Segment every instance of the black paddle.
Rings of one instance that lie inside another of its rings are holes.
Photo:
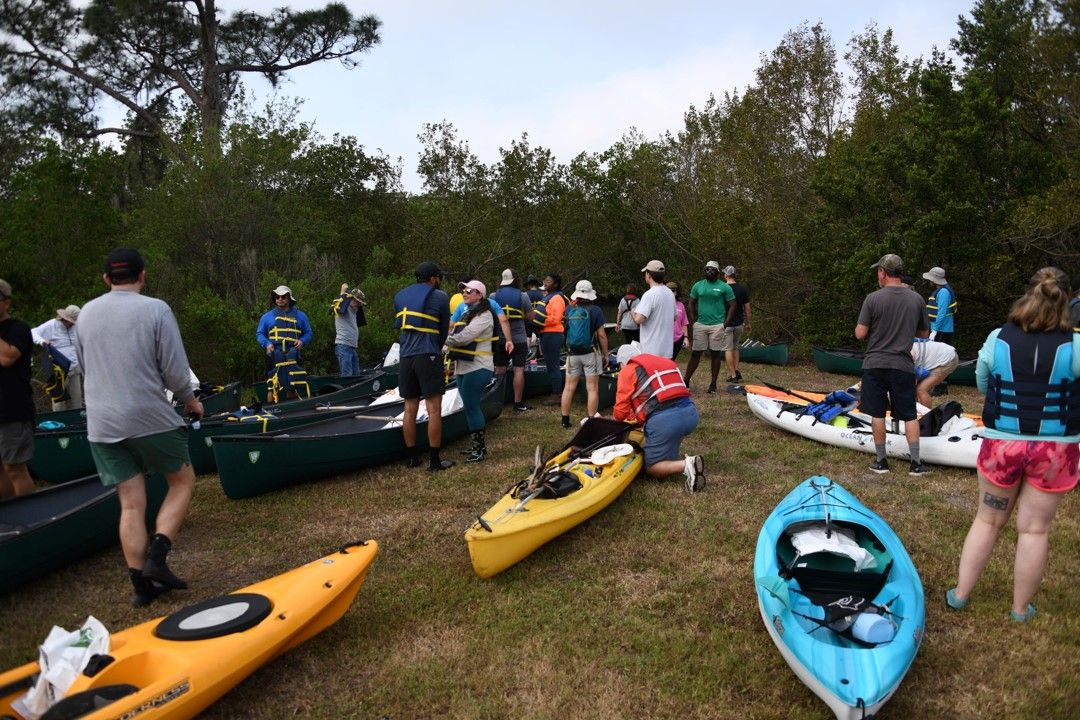
[[[818,402],[808,397],[799,394],[786,388],[763,381],[762,382],[765,386],[776,391],[785,393],[792,396],[806,401],[812,405]],[[863,421],[851,415],[849,411],[841,411],[840,415],[861,423]],[[805,408],[802,414],[806,415]],[[815,417],[815,425],[817,421]]]

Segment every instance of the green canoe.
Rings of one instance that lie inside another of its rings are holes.
[[[220,387],[217,391],[200,398],[204,408],[204,414],[208,416],[236,410],[240,407],[240,400],[241,382],[235,381]],[[180,405],[178,412],[183,413],[183,409]]]
[[[0,501],[0,593],[8,591],[16,586],[117,543],[120,508],[115,487],[104,487],[97,476],[93,475],[76,481],[40,490],[31,494]],[[147,484],[147,521],[150,528],[166,493],[166,484],[163,478],[152,476]]]
[[[834,373],[852,375],[861,375],[864,352],[857,350],[838,348],[822,348],[814,346],[812,350],[815,364],[820,371]],[[974,386],[976,384],[975,373],[976,359],[971,359],[960,363],[957,369],[946,379],[949,383]]]
[[[231,499],[247,498],[303,482],[351,472],[405,458],[407,454],[400,424],[388,422],[403,412],[403,402],[374,405],[359,413],[302,426],[289,430],[256,435],[219,438],[212,444],[224,493]],[[442,417],[442,441],[444,449],[453,441],[469,434],[464,411],[459,409]],[[496,380],[485,394],[482,403],[485,416],[490,422],[502,412],[504,392],[501,380]],[[417,423],[417,447],[427,448],[426,421]]]
[[[387,381],[384,373],[377,373],[339,391],[312,398],[269,405],[262,409],[263,415],[272,415],[273,419],[266,422],[240,421],[225,416],[207,417],[201,422],[199,430],[189,429],[189,451],[195,472],[199,474],[214,472],[216,468],[212,451],[213,438],[219,435],[252,434],[270,430],[284,429],[346,413],[326,408],[361,406],[368,404],[373,396],[386,388]],[[85,423],[56,430],[36,430],[34,436],[35,447],[34,456],[27,465],[35,478],[50,483],[64,483],[96,472],[87,437]]]
[[[523,393],[523,399],[542,396],[550,394],[550,380],[547,374],[545,364],[532,364],[525,367],[524,377],[525,383]],[[599,387],[600,395],[599,409],[603,410],[614,405],[617,373],[606,372],[601,374]],[[506,372],[504,403],[512,403],[514,399],[512,383],[513,376],[512,369]],[[587,398],[584,379],[579,379],[574,398],[574,403],[585,403]]]
[[[789,343],[754,344],[754,341],[747,341],[740,345],[739,352],[740,362],[761,363],[775,365],[787,365],[789,360]]]
[[[308,381],[313,397],[320,395],[338,391],[364,381],[374,375],[381,374],[383,384],[385,388],[397,387],[398,365],[383,368],[380,364],[363,368],[360,375],[354,376],[329,375],[309,376]],[[267,394],[267,384],[265,380],[254,383],[252,387],[258,403],[265,403]]]

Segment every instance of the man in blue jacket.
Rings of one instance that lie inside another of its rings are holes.
[[[420,466],[420,457],[416,450],[417,417],[421,397],[426,402],[428,442],[430,450],[428,469],[432,471],[444,470],[453,466],[454,462],[440,458],[441,434],[441,408],[445,382],[444,369],[441,354],[450,326],[449,296],[439,288],[444,273],[435,262],[425,261],[418,265],[415,272],[416,282],[401,290],[395,296],[395,325],[400,331],[399,392],[404,401],[403,436],[409,454],[408,467]]]
[[[286,393],[292,392],[298,395],[311,396],[306,381],[306,374],[301,366],[301,350],[312,340],[312,328],[307,315],[295,307],[297,302],[289,286],[281,285],[271,291],[271,300],[275,305],[260,318],[256,335],[258,341],[266,352],[272,376],[277,376],[277,386]],[[278,401],[277,390],[268,392],[273,402]],[[274,386],[273,377],[270,386]]]

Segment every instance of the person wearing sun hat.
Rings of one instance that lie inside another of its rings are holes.
[[[31,359],[33,344],[31,329],[27,324],[10,316],[13,290],[7,281],[0,279],[0,499],[33,492],[34,486],[26,466],[34,454],[33,430],[35,411],[31,382]]]
[[[268,398],[274,403],[293,397],[306,398],[311,394],[302,360],[302,348],[310,344],[312,337],[312,328],[307,315],[296,307],[297,299],[290,288],[285,285],[280,285],[269,293],[273,307],[260,318],[256,334],[257,340],[266,352],[268,371]]]
[[[82,377],[74,344],[77,338],[77,328],[76,324],[81,308],[73,304],[57,310],[55,317],[32,329],[32,336],[35,344],[50,349],[50,353],[59,353],[67,361],[66,380],[67,400],[52,400],[52,410],[57,411],[83,408]]]
[[[933,267],[921,276],[935,285],[935,291],[928,296],[926,309],[930,325],[930,340],[952,344],[952,339],[955,329],[955,319],[957,304],[955,292],[946,279],[945,270],[940,267]]]
[[[584,376],[587,390],[587,417],[592,417],[599,409],[599,378],[605,366],[608,355],[608,346],[605,328],[605,320],[602,310],[594,304],[597,295],[590,280],[580,280],[571,296],[572,304],[568,307],[564,316],[567,355],[564,385],[560,400],[562,427],[570,428],[569,416],[573,398],[580,377]]]

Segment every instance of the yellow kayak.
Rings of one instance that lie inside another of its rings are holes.
[[[595,418],[589,420],[562,451],[543,464],[539,458],[532,477],[515,486],[465,532],[465,538],[474,570],[479,577],[488,578],[513,565],[547,542],[599,512],[616,499],[643,468],[642,433],[632,425],[608,419]]]
[[[338,620],[351,605],[378,550],[377,542],[352,544],[315,561],[229,594],[192,605],[175,613],[112,634],[108,656],[95,656],[58,703],[52,706],[41,719],[80,718],[99,720],[118,718],[192,718],[265,663],[314,636]],[[11,704],[28,691],[39,668],[36,662],[0,674],[0,716],[18,717]]]

